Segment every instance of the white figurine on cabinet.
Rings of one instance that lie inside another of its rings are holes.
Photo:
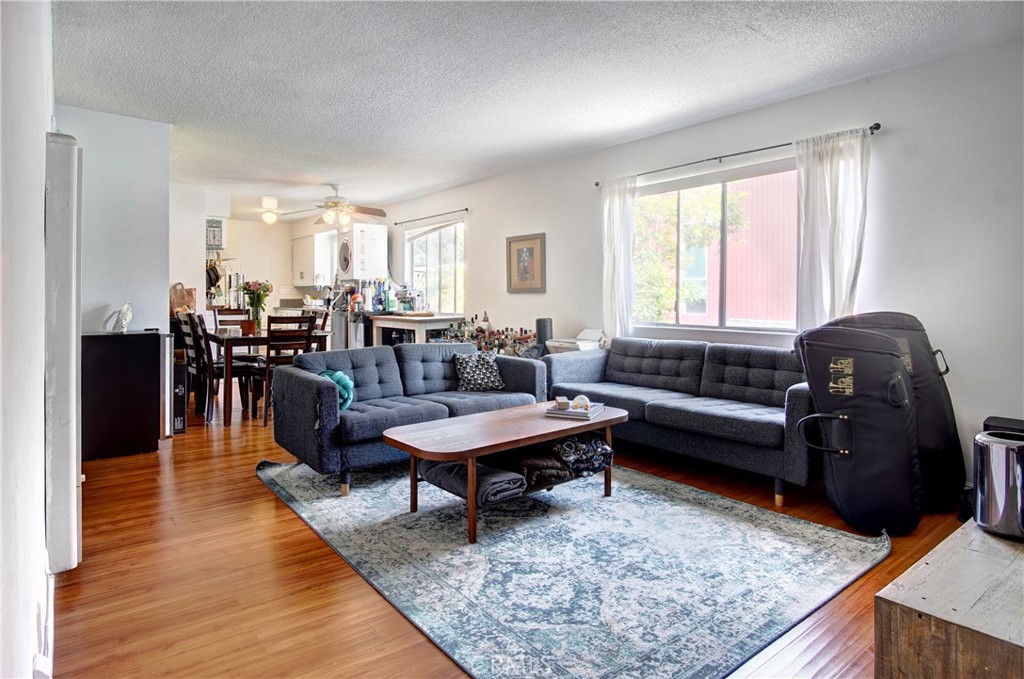
[[[123,333],[127,332],[128,326],[132,318],[133,312],[131,302],[127,301],[118,309],[112,332],[117,333]]]

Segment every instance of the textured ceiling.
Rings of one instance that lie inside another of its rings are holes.
[[[240,194],[278,196],[282,211],[304,207],[330,193],[324,184],[339,183],[342,195],[361,205],[382,205],[549,160],[613,145],[829,86],[1021,36],[1024,19],[1021,2],[402,2],[53,2],[56,100],[61,104],[171,123],[172,180]],[[258,198],[253,198],[248,219],[258,214]]]

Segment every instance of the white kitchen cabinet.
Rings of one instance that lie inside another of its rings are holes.
[[[337,234],[334,230],[309,236],[293,239],[293,286],[333,286],[335,270],[337,266]]]
[[[314,236],[307,236],[293,240],[292,275],[292,282],[294,286],[310,286],[315,285],[316,264],[315,241]]]

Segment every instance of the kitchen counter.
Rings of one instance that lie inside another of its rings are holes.
[[[398,314],[369,315],[373,328],[373,346],[379,346],[392,343],[385,341],[384,328],[395,330],[405,330],[414,332],[414,342],[419,343],[427,343],[430,332],[447,329],[463,320],[464,316],[456,314],[436,314],[432,316],[418,316]]]
[[[327,310],[327,306],[321,305],[319,306],[298,306],[300,307],[287,306],[283,307],[279,306],[274,308],[274,313],[301,315],[302,312],[322,311]]]

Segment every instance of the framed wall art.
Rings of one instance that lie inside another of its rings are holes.
[[[217,218],[206,218],[206,250],[222,250],[224,247],[224,238],[225,220]]]
[[[542,293],[546,292],[545,268],[546,264],[545,243],[545,233],[523,235],[507,237],[507,252],[506,256],[507,278],[507,292],[512,293]]]

